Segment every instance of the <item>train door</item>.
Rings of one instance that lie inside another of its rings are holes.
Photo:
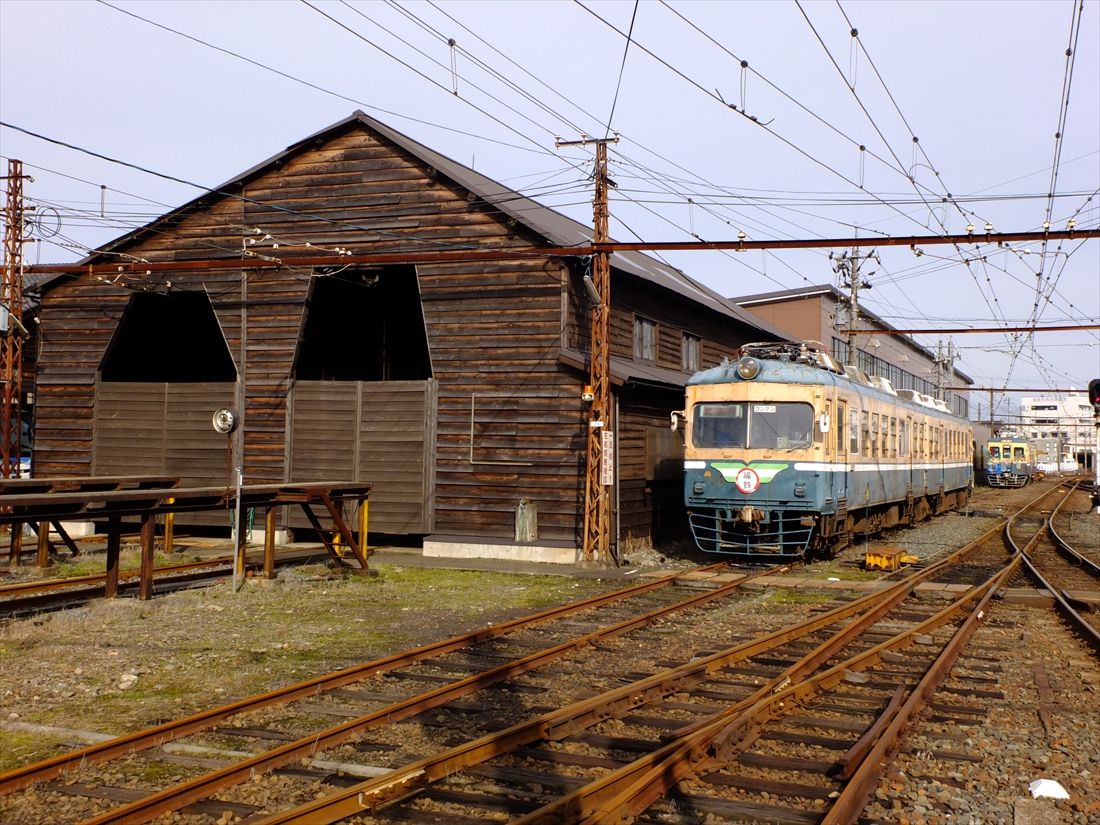
[[[909,510],[913,497],[913,467],[914,463],[911,442],[913,430],[913,421],[911,416],[907,416],[899,420],[899,453],[900,463],[903,469],[903,476],[905,480],[905,499]]]
[[[849,468],[848,415],[848,403],[844,400],[838,399],[835,432],[835,457],[833,466],[834,470],[831,474],[832,480],[832,494],[837,504],[838,513],[847,509],[848,485]]]

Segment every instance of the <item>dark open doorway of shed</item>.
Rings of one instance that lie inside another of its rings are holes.
[[[378,381],[421,380],[432,377],[416,271],[410,265],[379,268],[347,270],[329,275],[319,274],[313,280],[294,377],[300,380]]]
[[[197,292],[175,292],[170,294],[136,293],[131,297],[101,364],[102,380],[106,382],[229,382],[237,380],[235,365],[208,296]]]

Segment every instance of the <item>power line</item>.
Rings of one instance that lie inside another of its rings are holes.
[[[626,38],[626,42],[624,46],[622,61],[620,67],[610,113],[607,120],[606,126],[605,139],[610,135],[612,123],[620,91],[627,58],[632,38],[633,30],[639,4],[639,0],[635,0],[628,32]]]
[[[468,137],[522,151],[534,152],[538,150],[488,137],[481,134],[441,125],[437,122],[425,120],[382,108],[311,82],[230,50],[111,4],[105,0],[95,0],[100,4],[137,20],[254,66],[263,70],[273,73],[293,82],[373,111]]]

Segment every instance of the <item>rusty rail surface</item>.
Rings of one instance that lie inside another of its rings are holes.
[[[261,820],[266,824],[335,822],[344,817],[360,814],[466,768],[539,740],[560,739],[610,717],[620,717],[635,707],[677,691],[722,668],[867,611],[882,613],[886,602],[895,603],[910,594],[917,585],[935,572],[937,566],[832,610],[794,626],[639,681],[502,731],[469,742],[299,807]],[[769,692],[784,698],[794,694],[798,684],[788,685],[820,663],[822,655],[840,648],[870,621],[866,616],[855,623],[852,633],[844,632],[824,643],[750,697],[733,705],[701,729],[697,729],[657,752],[661,758],[670,750],[682,750],[684,758],[689,758],[708,737],[714,737],[734,717]],[[540,812],[531,813],[531,822],[577,821],[578,799],[571,793]],[[652,788],[664,774],[665,765],[645,777],[638,785]],[[626,779],[630,786],[638,768],[636,764]]]
[[[491,734],[301,806],[263,819],[264,824],[330,822],[369,811],[464,769],[540,739],[560,739],[609,717],[620,717],[633,708],[682,688],[702,675],[873,607],[845,631],[817,648],[750,697],[679,734],[673,742],[600,780],[520,819],[516,823],[613,820],[627,807],[631,813],[642,810],[678,781],[694,772],[712,748],[717,755],[728,753],[732,733],[750,729],[764,714],[839,682],[844,672],[872,667],[882,652],[906,646],[926,631],[955,619],[971,602],[990,596],[1007,575],[1007,567],[926,621],[819,675],[802,678],[890,608],[885,605],[911,593],[918,584],[947,568],[1007,525],[1006,519],[963,548],[907,578],[800,625],[665,672],[495,734]]]
[[[537,613],[424,645],[290,685],[264,694],[244,699],[146,729],[72,751],[0,774],[0,794],[8,793],[55,777],[81,764],[101,762],[126,754],[162,745],[173,740],[213,727],[231,716],[316,695],[427,659],[449,653],[500,637],[524,627],[558,619],[586,610],[623,600],[671,585],[688,571],[682,571],[600,595],[544,610]],[[697,569],[702,571],[724,569],[729,565],[721,562]]]
[[[789,685],[766,685],[751,696],[728,708],[707,724],[673,740],[659,749],[556,801],[515,821],[514,825],[547,825],[551,823],[616,821],[618,817],[636,816],[681,781],[705,771],[716,769],[749,744],[768,721],[783,714],[788,706],[802,705],[810,698],[837,685],[848,671],[863,671],[878,663],[883,652],[904,648],[926,633],[952,620],[981,594],[991,594],[1004,574],[1002,570],[995,578],[977,587],[925,621],[815,675],[802,678],[795,675]],[[796,673],[806,667],[802,661],[790,669]],[[856,636],[845,629],[845,642]],[[263,823],[282,821],[272,818]]]
[[[294,760],[342,743],[369,730],[400,721],[510,678],[560,660],[573,651],[639,627],[675,612],[698,606],[727,596],[751,579],[774,572],[770,569],[761,569],[722,586],[539,651],[519,659],[386,706],[373,712],[321,731],[315,732],[194,779],[165,789],[87,821],[85,825],[146,822],[158,815],[175,811],[188,804],[205,798],[212,793],[287,764]],[[667,584],[679,579],[683,574],[675,574],[657,580]],[[703,569],[726,566],[721,563]]]
[[[1052,511],[1049,518],[1049,533],[1054,543],[1070,563],[1079,567],[1100,580],[1100,565],[1076,551],[1057,531],[1054,522],[1061,509],[1069,500],[1075,491],[1083,488],[1088,479],[1078,478],[1072,481],[1071,488],[1065,497]]]
[[[1054,600],[1056,609],[1074,631],[1084,639],[1096,654],[1100,655],[1100,631],[1076,609],[1063,591],[1047,580],[1029,554],[1044,532],[1050,535],[1052,542],[1058,551],[1071,564],[1075,564],[1095,575],[1100,575],[1100,570],[1089,560],[1081,556],[1063,539],[1054,531],[1053,520],[1059,509],[1069,500],[1076,488],[1075,482],[1044,522],[1043,528],[1027,546],[1017,551],[1026,574],[1042,589],[1046,590]]]

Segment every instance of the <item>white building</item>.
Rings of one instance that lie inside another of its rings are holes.
[[[1089,467],[1093,466],[1092,456],[1096,448],[1096,434],[1092,408],[1086,391],[1066,397],[1031,397],[1022,399],[1020,415],[1021,428],[1034,445],[1036,462],[1071,464]]]

